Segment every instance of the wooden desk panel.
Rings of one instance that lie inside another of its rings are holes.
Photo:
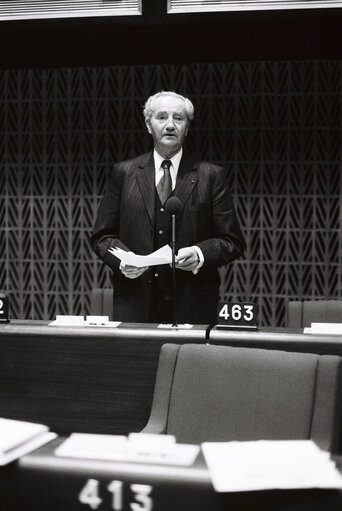
[[[182,343],[187,342],[205,343],[206,327],[196,327],[190,330],[162,330],[150,325],[125,325],[116,329],[85,327],[49,327],[46,322],[26,322],[22,321],[0,326],[0,416],[48,424],[51,430],[61,433],[68,433],[72,431],[100,433],[125,434],[142,429],[148,420],[152,400],[160,347],[166,342]]]

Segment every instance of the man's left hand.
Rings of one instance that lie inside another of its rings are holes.
[[[198,265],[199,261],[198,255],[196,250],[192,247],[184,247],[179,250],[176,256],[175,260],[175,264],[176,268],[187,271],[194,271]]]

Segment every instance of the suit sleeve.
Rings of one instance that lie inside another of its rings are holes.
[[[202,251],[204,258],[204,263],[200,271],[210,270],[224,265],[234,260],[243,255],[245,248],[245,242],[237,217],[228,183],[226,170],[218,167],[210,168],[210,189],[211,211],[211,236],[198,242],[197,245]]]
[[[100,203],[95,223],[91,237],[90,242],[93,249],[98,256],[106,265],[110,267],[116,276],[122,279],[122,274],[119,268],[120,260],[107,250],[112,247],[119,247],[125,250],[129,250],[129,248],[119,240],[121,194],[122,190],[124,175],[124,171],[119,164],[114,166],[105,194]]]

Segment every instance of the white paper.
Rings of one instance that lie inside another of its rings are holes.
[[[33,438],[40,434],[48,431],[48,427],[44,425],[40,424],[3,418],[0,418],[0,453],[2,454],[7,452],[13,448],[24,442]]]
[[[105,325],[109,323],[109,316],[99,315],[87,315],[85,321],[86,325],[90,326],[95,325]]]
[[[140,267],[144,267],[167,264],[171,264],[172,260],[172,251],[169,245],[165,245],[156,251],[150,254],[146,255],[138,255],[132,252],[128,252],[121,249],[117,247],[109,249],[108,251],[115,256],[120,259],[123,263],[131,266]]]
[[[82,325],[84,324],[84,316],[72,315],[56,315],[56,320],[48,324],[51,325],[75,326]]]
[[[335,463],[331,461],[328,453],[320,450],[315,443],[309,440],[296,440],[272,441],[261,440],[257,441],[235,442],[208,442],[202,444],[202,449],[212,480],[215,490],[219,492],[234,492],[273,489],[333,488],[342,488],[342,476],[336,468]]]
[[[0,418],[0,465],[5,465],[14,460],[36,449],[42,445],[56,438],[57,434],[49,432],[48,426],[40,424],[23,421],[14,420],[10,419]]]
[[[52,432],[46,432],[35,438],[15,448],[11,451],[6,454],[0,456],[0,466],[6,465],[13,461],[18,459],[34,451],[40,447],[53,440],[57,438],[57,434]]]
[[[55,454],[62,457],[81,458],[112,461],[134,462],[143,463],[150,463],[168,465],[173,465],[188,466],[192,465],[198,454],[200,449],[198,445],[182,444],[176,444],[172,452],[165,454],[165,448],[159,453],[157,448],[152,446],[144,452],[136,452],[136,442],[131,446],[128,438],[123,436],[78,433],[74,433],[55,450]]]
[[[83,316],[75,316],[61,315],[57,315],[55,320],[47,324],[50,326],[67,326],[88,327],[115,328],[121,324],[121,321],[108,321],[109,316],[86,316],[86,321]]]
[[[141,455],[150,455],[169,456],[174,454],[176,447],[176,440],[175,436],[166,434],[135,433],[130,433],[128,437],[128,446],[130,454]]]
[[[311,327],[308,327],[304,328],[303,333],[316,334],[321,334],[326,335],[324,334],[341,335],[342,333],[342,323],[319,323],[313,322],[312,324],[311,322]]]

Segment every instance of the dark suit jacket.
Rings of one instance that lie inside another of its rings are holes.
[[[180,199],[182,207],[177,219],[176,235],[178,248],[196,245],[202,250],[204,257],[204,264],[197,274],[177,269],[177,321],[204,324],[208,322],[214,323],[216,318],[216,309],[219,293],[219,277],[217,268],[234,260],[242,254],[245,246],[243,238],[237,219],[227,181],[225,169],[207,162],[200,162],[192,159],[184,152],[180,163],[174,195]],[[149,268],[140,278],[132,279],[125,278],[119,269],[119,260],[108,252],[108,248],[117,246],[145,256],[154,250],[155,178],[153,152],[135,158],[115,165],[104,197],[100,205],[91,240],[92,247],[96,253],[113,271],[114,287],[114,320],[144,322],[148,321],[151,295],[151,284],[156,268]]]

